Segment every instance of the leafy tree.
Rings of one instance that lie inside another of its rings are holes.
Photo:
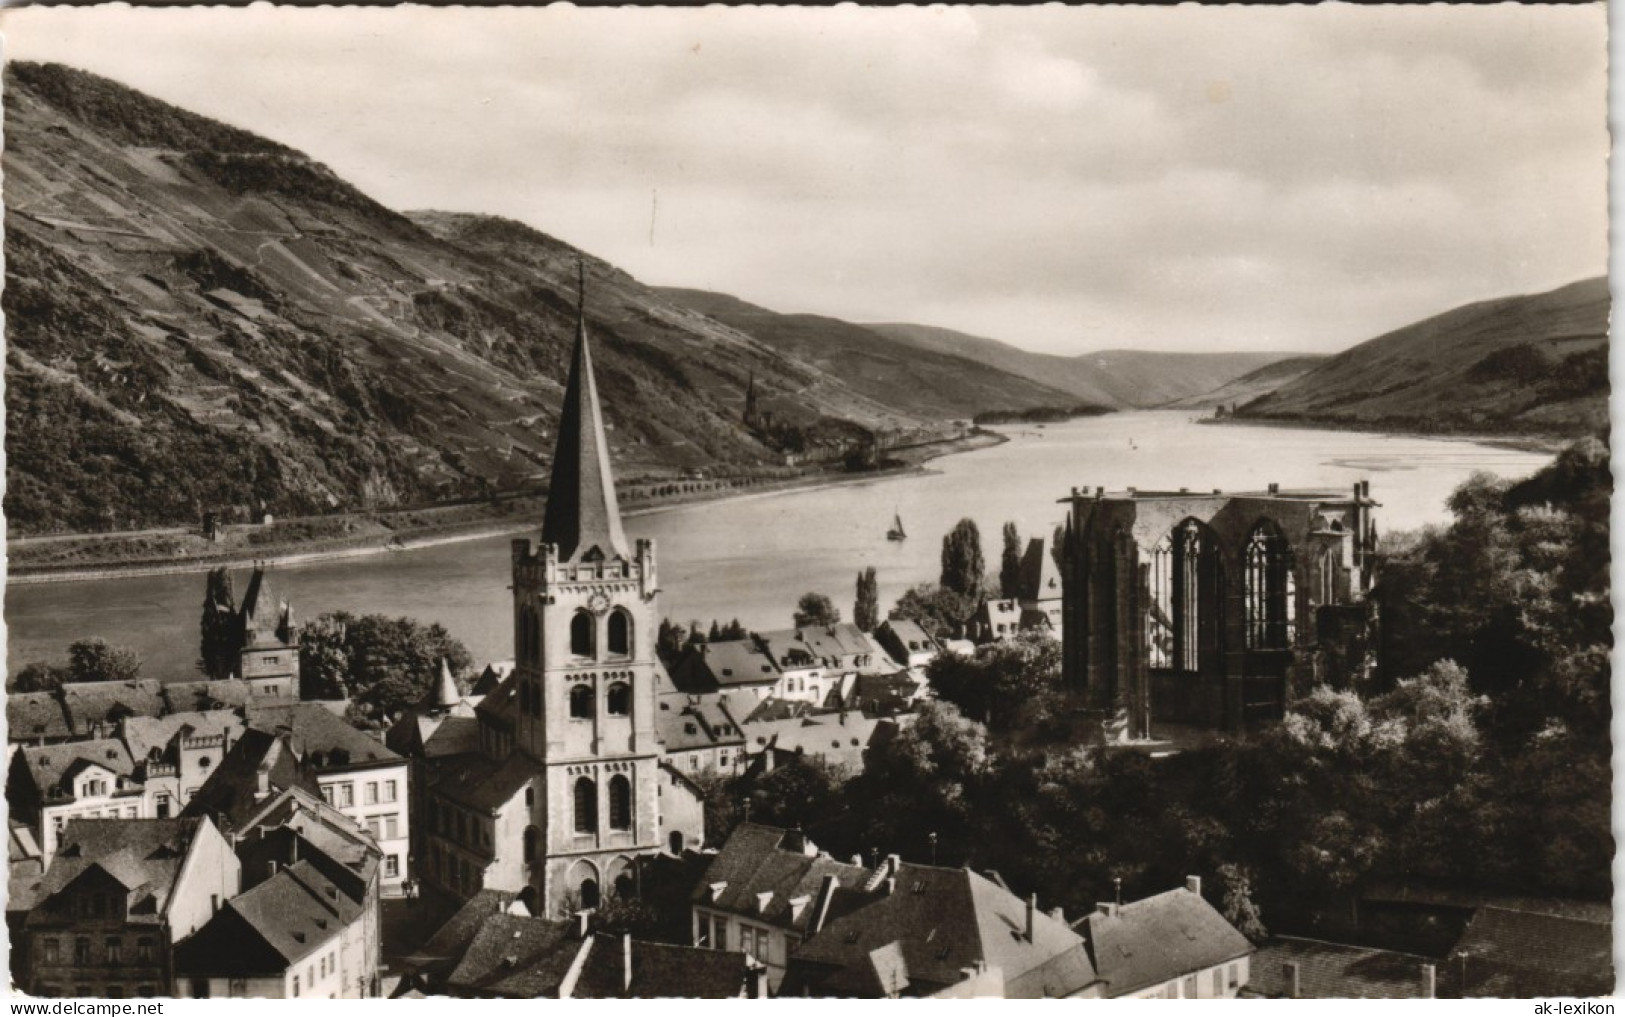
[[[707,635],[699,619],[691,619],[688,629],[689,634],[684,648],[691,649],[707,644]]]
[[[794,617],[794,624],[798,627],[828,627],[839,623],[842,619],[839,611],[828,596],[815,592],[808,592],[799,599]]]
[[[979,530],[974,520],[965,517],[943,538],[940,586],[968,597],[979,597],[982,592],[985,569]]]
[[[1255,943],[1261,942],[1269,936],[1262,919],[1261,911],[1252,898],[1253,877],[1249,870],[1243,867],[1226,863],[1217,869],[1222,889],[1221,913],[1229,923]]]
[[[936,639],[956,638],[977,607],[976,599],[931,583],[923,583],[905,592],[892,609],[891,617],[915,621]]]
[[[872,632],[879,624],[879,598],[877,574],[875,568],[869,567],[858,574],[853,617],[854,624],[860,629],[866,632]]]
[[[983,719],[992,730],[1001,731],[1038,727],[1057,713],[1062,689],[1060,644],[1049,637],[1025,632],[1012,640],[981,645],[973,655],[941,654],[928,665],[925,677],[938,698],[955,704],[967,716]]]
[[[687,644],[687,630],[663,617],[657,632],[657,651],[662,660],[669,665],[673,664],[681,655]]]
[[[207,576],[205,598],[202,612],[199,668],[210,679],[221,680],[231,677],[238,667],[242,645],[242,635],[231,576],[228,568],[222,567],[210,571]]]
[[[68,666],[66,680],[70,682],[129,681],[138,678],[142,663],[132,651],[111,646],[98,636],[87,639],[74,642],[68,649]]]
[[[844,808],[841,796],[846,777],[843,771],[819,759],[800,758],[790,763],[781,765],[749,782],[742,782],[738,789],[750,806],[751,821],[792,828],[812,829],[839,825]]]
[[[422,702],[431,691],[443,659],[455,675],[468,671],[474,662],[466,647],[437,623],[427,625],[407,617],[391,618],[381,615],[352,616],[339,612],[320,616],[304,630],[301,646],[302,691],[330,697],[337,685],[352,703],[352,721],[364,727],[379,728],[388,724],[403,711]],[[308,661],[311,673],[304,673]]]
[[[1012,521],[1008,521],[1004,524],[1002,533],[1003,545],[999,578],[1001,597],[1007,599],[1019,597],[1019,593],[1022,550],[1016,524]]]
[[[9,691],[20,693],[55,691],[69,679],[69,671],[67,667],[42,661],[37,661],[27,664],[10,677]]]

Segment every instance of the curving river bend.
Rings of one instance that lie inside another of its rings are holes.
[[[856,573],[870,564],[878,570],[883,609],[912,584],[937,577],[941,536],[962,516],[977,520],[990,570],[997,572],[1002,523],[1013,519],[1024,537],[1047,535],[1064,516],[1059,500],[1073,487],[1247,490],[1268,486],[1348,488],[1357,479],[1370,479],[1380,534],[1448,520],[1445,498],[1477,469],[1516,478],[1536,471],[1552,456],[1462,440],[1287,428],[1201,425],[1186,412],[1146,411],[1082,419],[1066,423],[1002,428],[1013,440],[999,446],[935,460],[922,475],[676,507],[626,519],[628,536],[656,538],[663,614],[678,620],[737,617],[750,628],[788,627],[796,598],[810,590],[827,593],[849,615]],[[273,586],[303,620],[329,610],[404,615],[444,624],[481,662],[510,657],[509,537],[496,537],[377,556],[276,569]],[[136,651],[145,662],[143,675],[168,680],[193,677],[204,576],[192,574],[17,586],[6,589],[7,668],[42,659],[60,659],[75,639],[96,635]],[[910,536],[899,544],[884,538],[896,510]]]

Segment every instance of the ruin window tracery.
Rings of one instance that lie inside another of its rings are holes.
[[[1217,572],[1214,545],[1198,521],[1188,518],[1163,537],[1150,551],[1148,631],[1149,667],[1194,672],[1200,671],[1204,630],[1215,623],[1218,607],[1214,590]]]
[[[1279,650],[1291,648],[1295,638],[1296,596],[1292,549],[1277,525],[1266,520],[1254,528],[1246,548],[1245,594],[1247,647],[1251,650]]]

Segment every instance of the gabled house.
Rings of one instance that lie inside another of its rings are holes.
[[[709,770],[723,774],[736,772],[743,765],[746,748],[744,730],[729,708],[728,694],[713,696],[662,696],[657,702],[655,729],[669,764],[690,773],[699,773]]]
[[[109,818],[144,819],[152,817],[152,801],[134,776],[135,767],[123,742],[113,738],[100,738],[36,747],[19,747],[13,754],[7,782],[7,803],[13,817],[27,824],[34,832],[47,863],[54,854],[65,826],[75,818]]]
[[[828,921],[793,953],[780,995],[866,998],[995,996],[1009,998],[1101,996],[1102,983],[1083,938],[1059,917],[1039,910],[1035,896],[1023,901],[1001,885],[971,870],[899,863],[894,856],[867,888],[867,896]]]
[[[58,693],[70,726],[77,738],[102,738],[112,736],[123,719],[133,716],[157,717],[166,712],[167,707],[162,692],[162,684],[156,680],[134,679],[136,680],[71,683],[63,685]]]
[[[223,759],[244,728],[236,713],[225,710],[173,713],[160,718],[128,717],[120,725],[120,735],[129,751],[135,768],[135,776],[152,800],[152,814],[156,819],[178,815]]]
[[[1200,878],[1192,876],[1183,887],[1127,904],[1105,903],[1073,926],[1083,934],[1103,985],[1102,995],[1111,998],[1233,998],[1248,981],[1254,946],[1201,896]]]
[[[70,723],[59,694],[52,691],[13,693],[7,695],[7,738],[10,745],[44,745],[58,743],[79,737]]]
[[[917,675],[942,651],[940,643],[913,620],[900,618],[887,618],[875,631],[875,640],[898,665]]]
[[[206,818],[99,820],[75,819],[63,831],[59,849],[38,884],[19,888],[30,897],[24,926],[27,943],[27,965],[15,975],[33,995],[120,998],[171,994],[173,978],[172,946],[201,928],[239,888],[240,866],[228,843]]]
[[[1017,600],[1021,611],[1020,625],[1023,629],[1045,631],[1057,639],[1062,638],[1063,592],[1060,572],[1047,541],[1037,538],[1030,540],[1020,563]]]
[[[978,645],[1012,639],[1022,631],[1022,610],[1018,601],[1012,599],[984,599],[966,625],[966,637]]]
[[[787,963],[805,938],[816,935],[850,893],[863,891],[875,875],[861,865],[839,862],[820,850],[801,832],[746,822],[737,827],[708,867],[691,898],[693,945],[719,951],[742,951],[766,969],[769,991],[776,992],[785,975]]]

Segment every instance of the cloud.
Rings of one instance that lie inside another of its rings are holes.
[[[1605,8],[1521,6],[1319,7],[1035,8],[141,8],[30,8],[0,13],[12,57],[68,61],[301,148],[395,208],[440,207],[511,215],[619,263],[649,282],[719,289],[768,306],[866,320],[920,320],[1062,353],[1112,346],[1336,349],[1467,300],[1549,287],[1606,270]]]

